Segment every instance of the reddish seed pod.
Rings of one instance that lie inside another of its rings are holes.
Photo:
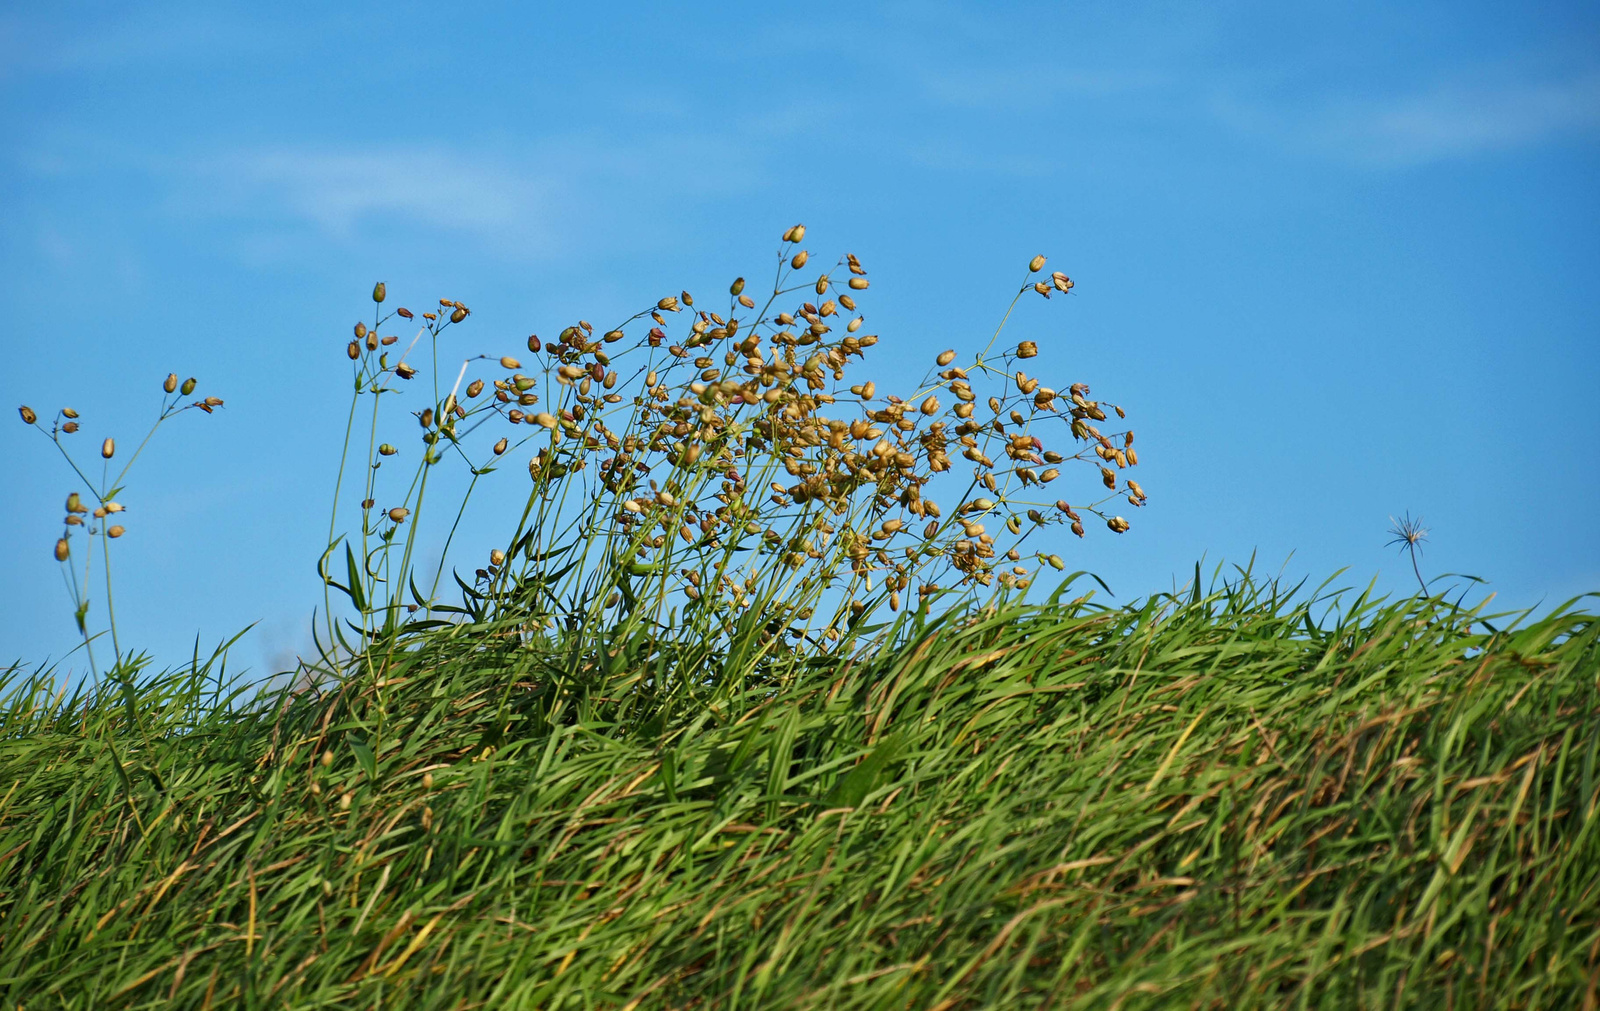
[[[373,290],[372,296],[374,303],[382,303],[386,298],[386,285],[382,282],[377,282]]]
[[[414,318],[413,313],[408,309],[401,307],[396,310],[396,314],[406,319],[410,319]]]

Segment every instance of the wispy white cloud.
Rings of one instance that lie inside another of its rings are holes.
[[[1477,82],[1437,86],[1424,92],[1375,101],[1343,103],[1329,110],[1315,131],[1322,146],[1359,161],[1383,165],[1417,164],[1530,146],[1568,136],[1594,133],[1600,129],[1600,71],[1561,80],[1500,85]]]
[[[364,227],[385,218],[394,223],[473,233],[481,237],[516,236],[519,242],[540,244],[549,239],[551,219],[564,187],[561,177],[491,156],[471,157],[440,150],[352,150],[275,147],[237,151],[195,162],[185,170],[197,187],[175,187],[172,198],[180,205],[211,213],[294,220],[305,223],[336,239],[351,239]]]
[[[1516,150],[1600,132],[1600,71],[1589,70],[1538,79],[1525,69],[1518,75],[1497,74],[1468,79],[1459,76],[1421,89],[1389,94],[1299,101],[1291,105],[1257,96],[1248,98],[1249,89],[1236,87],[1217,91],[1210,103],[1210,114],[1227,126],[1345,163],[1371,168],[1400,168]]]
[[[237,59],[244,54],[269,51],[274,42],[265,28],[209,9],[164,10],[132,8],[122,16],[100,19],[83,31],[71,18],[24,18],[15,14],[0,18],[0,42],[8,54],[0,75],[74,73],[124,69],[144,65],[169,65],[176,61]]]

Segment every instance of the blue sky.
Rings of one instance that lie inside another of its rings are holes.
[[[379,278],[401,305],[454,297],[475,310],[462,352],[516,352],[527,333],[619,317],[668,291],[720,291],[734,275],[765,271],[780,232],[800,220],[816,253],[856,252],[871,271],[880,368],[918,372],[937,349],[981,347],[1029,256],[1042,251],[1079,283],[1073,298],[1027,309],[1011,334],[1039,341],[1041,371],[1128,407],[1151,503],[1122,538],[1101,529],[1057,549],[1127,598],[1185,582],[1197,560],[1256,563],[1261,568],[1407,592],[1410,568],[1386,543],[1390,514],[1420,513],[1433,529],[1424,570],[1480,575],[1506,606],[1549,604],[1600,586],[1600,8],[1448,3],[1248,4],[451,5],[9,4],[1,15],[0,286],[11,319],[0,342],[0,402],[82,411],[86,451],[107,433],[128,439],[152,413],[162,375],[194,373],[227,407],[177,419],[135,471],[118,568],[123,636],[169,662],[258,621],[235,659],[261,671],[304,650],[346,391],[343,344]],[[70,479],[48,445],[13,421],[0,443],[0,660],[56,657],[75,643],[69,605],[50,553]],[[510,468],[469,516],[467,542],[488,545],[525,489]]]

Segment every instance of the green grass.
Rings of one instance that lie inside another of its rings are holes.
[[[13,669],[0,720],[0,990],[8,1008],[208,1007],[349,1008],[1594,1007],[1600,977],[1600,621],[1569,611],[1500,632],[1440,600],[1318,602],[1243,578],[1217,590],[1108,611],[1083,601],[931,619],[855,662],[777,654],[757,665],[681,656],[641,638],[583,656],[473,626],[436,627],[321,694],[226,695],[206,666],[70,698]]]

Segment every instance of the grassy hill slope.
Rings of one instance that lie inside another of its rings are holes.
[[[1356,602],[1318,623],[1313,602],[1245,581],[1218,591],[1106,611],[1081,601],[929,621],[877,656],[842,664],[794,657],[756,669],[682,669],[648,643],[619,644],[615,656],[574,657],[486,629],[442,628],[327,692],[226,699],[203,668],[70,700],[14,670],[0,738],[0,989],[8,1007],[806,1008],[1594,1006],[1600,976],[1600,622],[1572,612],[1499,633],[1441,601]],[[672,678],[702,689],[699,706],[652,706],[653,690]]]

